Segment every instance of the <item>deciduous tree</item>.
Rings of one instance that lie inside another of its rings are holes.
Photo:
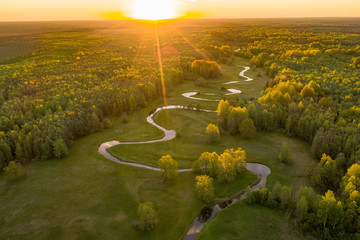
[[[158,162],[158,166],[161,170],[161,176],[163,177],[164,181],[167,181],[176,177],[177,175],[177,162],[169,155],[165,155],[160,158]]]
[[[206,175],[201,175],[196,177],[196,182],[195,187],[198,194],[202,201],[209,202],[214,198],[214,192],[213,183],[212,185],[213,180],[212,178]]]
[[[24,175],[23,170],[21,164],[14,161],[10,161],[9,163],[4,169],[6,175],[9,179],[10,180],[15,180]]]
[[[220,133],[218,126],[216,124],[210,123],[206,128],[206,133],[210,141],[215,141],[219,139]]]
[[[158,223],[159,221],[158,216],[153,206],[153,203],[151,202],[147,202],[140,204],[137,211],[138,221],[137,227],[142,231],[147,230],[145,231],[153,229]]]
[[[283,143],[282,146],[282,147],[279,154],[279,158],[282,163],[291,164],[292,164],[292,155],[290,150],[287,145],[287,143]]]

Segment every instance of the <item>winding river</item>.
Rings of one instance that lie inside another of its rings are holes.
[[[137,163],[127,162],[117,158],[110,154],[107,149],[117,145],[132,144],[143,144],[168,141],[174,139],[176,136],[176,130],[169,130],[159,125],[153,120],[153,116],[157,113],[163,110],[179,109],[206,112],[211,112],[215,113],[217,111],[189,107],[177,105],[166,106],[160,107],[149,113],[147,117],[147,122],[164,132],[164,137],[157,139],[145,141],[131,142],[122,142],[114,140],[102,143],[98,148],[98,152],[108,159],[120,164],[143,168],[155,171],[162,171],[159,168]],[[190,240],[195,239],[202,229],[204,224],[214,217],[218,212],[236,202],[244,199],[245,195],[242,195],[233,197],[224,204],[218,204],[212,207],[213,208],[204,208],[193,221],[183,239],[186,240]],[[266,186],[267,177],[270,175],[271,171],[266,165],[255,163],[246,163],[246,169],[258,176],[260,180],[256,185],[252,186],[252,190]],[[192,97],[198,94],[198,92],[188,92],[181,95],[185,97],[196,100],[209,101],[220,101],[211,99]],[[244,70],[239,73],[240,76],[247,79],[241,81],[252,81],[252,78],[245,76],[245,72],[249,70],[249,67],[244,67]],[[228,93],[226,95],[236,94],[241,93],[241,90],[233,89],[227,89]],[[202,212],[206,209],[211,215],[204,220]],[[187,172],[192,171],[192,169],[178,169],[178,172]],[[225,85],[240,82],[240,81],[234,81],[223,83]],[[203,94],[206,95],[214,95],[212,94]]]

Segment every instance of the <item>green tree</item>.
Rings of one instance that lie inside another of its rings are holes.
[[[228,110],[227,117],[227,130],[232,134],[238,133],[240,124],[246,119],[248,118],[248,112],[246,108],[247,107],[236,107],[230,106]]]
[[[15,153],[15,157],[17,161],[22,162],[24,161],[24,152],[22,146],[20,142],[17,142],[16,145]]]
[[[218,103],[217,111],[218,121],[220,126],[225,129],[227,128],[227,125],[228,113],[230,105],[228,101],[226,100],[220,100],[219,105]]]
[[[291,152],[286,143],[284,143],[283,142],[282,147],[279,154],[279,158],[282,163],[291,164],[292,162],[292,156]]]
[[[239,130],[240,134],[243,138],[249,139],[254,138],[256,134],[256,129],[253,120],[249,118],[247,118],[241,122],[239,126]]]
[[[236,169],[232,155],[227,152],[225,152],[219,156],[219,162],[216,175],[218,180],[221,181],[232,182],[235,178],[237,172]]]
[[[67,156],[68,154],[68,149],[62,138],[60,138],[54,142],[53,147],[53,155],[57,158],[59,159]]]
[[[290,206],[291,202],[291,188],[290,188],[287,186],[282,186],[279,198],[280,198],[281,208],[284,209],[288,208]]]
[[[211,78],[220,77],[222,74],[221,67],[214,61],[199,60],[195,60],[192,64],[191,67],[193,72],[196,73],[205,78]]]
[[[175,160],[174,161],[170,155],[165,155],[160,158],[158,162],[158,166],[161,170],[161,176],[163,177],[164,181],[167,181],[176,177],[177,175],[177,163]]]
[[[220,133],[218,126],[212,123],[210,123],[206,128],[206,133],[209,138],[210,141],[215,141],[219,139]]]
[[[346,200],[348,202],[354,202],[358,204],[356,205],[360,205],[360,180],[359,182],[360,176],[360,164],[356,163],[349,167],[345,175],[342,180],[341,184],[342,198]]]
[[[8,165],[4,168],[4,171],[6,175],[9,180],[15,180],[23,176],[23,170],[21,164],[14,161],[10,161]]]
[[[222,52],[226,57],[230,57],[232,55],[232,51],[230,46],[226,45],[221,46],[220,48]]]
[[[316,184],[324,189],[333,189],[338,183],[336,164],[336,162],[329,156],[325,154],[323,154],[319,164],[317,165],[315,182]]]
[[[211,176],[213,176],[216,174],[218,163],[218,159],[219,157],[217,153],[215,152],[211,153],[207,152],[203,152],[198,159],[193,162],[192,168],[195,172],[200,173],[205,173]]]
[[[308,203],[306,197],[307,196],[303,196],[297,201],[296,206],[296,213],[299,218],[302,219],[306,217],[308,210]]]
[[[279,200],[282,187],[280,183],[280,182],[277,181],[274,185],[272,190],[272,194],[275,200]]]
[[[99,131],[100,129],[101,124],[98,116],[94,111],[91,116],[91,119],[89,125],[89,129],[90,133],[93,133]]]
[[[317,215],[318,218],[321,223],[324,230],[327,226],[331,228],[331,229],[335,229],[336,225],[340,222],[343,216],[343,209],[342,204],[339,200],[338,203],[335,198],[334,193],[330,190],[328,190],[322,198],[319,203]]]
[[[309,97],[315,97],[316,95],[315,91],[314,90],[311,86],[307,85],[306,84],[300,93],[301,96],[305,98],[307,97],[311,98]]]
[[[318,205],[317,207],[318,202],[317,200],[317,196],[313,188],[309,187],[304,187],[303,185],[298,191],[296,195],[296,201],[299,202],[302,197],[305,197],[309,211],[316,212]]]
[[[0,169],[3,169],[6,163],[6,159],[3,153],[0,151]]]
[[[279,202],[280,202],[280,198],[281,188],[282,188],[281,184],[277,181],[274,185],[271,192],[269,194],[269,206],[274,207],[278,206]]]
[[[0,167],[2,168],[7,164],[5,163],[9,162],[13,160],[12,152],[11,154],[11,149],[8,144],[0,141],[0,153],[1,151],[3,158],[3,160],[4,161],[0,162]]]
[[[246,153],[243,149],[239,147],[239,148],[235,150],[236,149],[230,148],[232,149],[227,149],[223,152],[230,154],[232,157],[231,161],[232,165],[238,173],[244,170],[246,166]]]
[[[195,187],[200,199],[206,202],[210,202],[214,197],[214,195],[213,180],[212,178],[206,175],[199,175],[201,176],[197,176],[195,180],[196,182]]]
[[[138,225],[137,225],[140,230],[145,231],[153,229],[158,223],[159,221],[158,216],[153,206],[153,203],[151,202],[146,202],[141,204],[140,204],[137,211],[138,221]]]
[[[103,119],[102,122],[102,123],[104,127],[104,129],[108,129],[112,127],[112,123],[109,118],[107,118],[107,117]]]

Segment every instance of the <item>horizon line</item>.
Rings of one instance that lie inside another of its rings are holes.
[[[298,16],[296,17],[210,17],[188,18],[179,18],[155,20],[145,20],[148,21],[158,21],[179,20],[193,20],[204,19],[202,20],[211,19],[227,20],[232,19],[359,19],[360,21],[360,16],[325,16],[321,17],[317,16],[312,17],[302,16]],[[104,19],[54,19],[32,20],[0,20],[0,23],[25,22],[62,22],[79,21],[77,22],[84,21],[141,21],[141,19],[133,19],[129,18],[119,19],[108,19],[102,18]]]

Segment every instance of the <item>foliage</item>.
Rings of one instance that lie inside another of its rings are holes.
[[[323,197],[322,195],[322,198],[319,203],[318,211],[317,216],[324,230],[325,230],[327,226],[330,227],[335,228],[337,224],[341,221],[343,213],[342,203],[341,202],[337,202],[334,196],[334,193],[330,190],[329,189]]]
[[[164,181],[167,181],[176,177],[177,175],[177,163],[175,160],[174,161],[170,155],[166,155],[161,157],[158,162],[158,166],[161,170],[161,176],[163,177]]]
[[[206,128],[206,133],[208,136],[210,140],[211,141],[215,141],[219,139],[220,133],[218,126],[216,124],[210,123]]]
[[[316,184],[324,189],[334,189],[337,185],[339,181],[337,174],[336,162],[329,156],[325,154],[323,154],[320,163],[319,162],[316,170],[317,174],[315,178],[315,182]]]
[[[62,139],[66,147],[71,147],[75,139],[111,127],[108,117],[115,116],[127,112],[131,112],[143,106],[161,94],[162,90],[157,59],[152,52],[154,42],[148,38],[139,39],[126,35],[111,34],[107,35],[82,31],[42,33],[33,38],[32,35],[10,39],[29,42],[34,46],[38,46],[32,52],[5,60],[0,63],[0,166],[4,167],[11,161],[15,159],[19,162],[24,163],[34,160],[42,160],[67,154],[61,154],[56,150],[59,145],[58,140]],[[185,67],[193,61],[190,54],[186,53],[181,65],[179,58],[166,58],[163,62],[164,78],[167,90],[171,88],[182,81],[184,73],[192,70]],[[0,41],[6,44],[10,40],[1,37]],[[124,116],[122,121],[127,121]],[[136,58],[137,53],[141,54]]]
[[[246,118],[240,123],[239,128],[239,132],[242,137],[248,139],[254,138],[256,133],[256,128],[255,128],[253,120],[249,118]]]
[[[226,100],[221,99],[218,105],[217,109],[217,113],[219,125],[223,128],[226,128],[227,126],[227,115],[230,105],[228,101]]]
[[[106,117],[102,120],[102,122],[104,129],[108,129],[112,127],[112,123],[110,119]]]
[[[193,72],[198,74],[203,77],[207,79],[208,78],[214,78],[222,76],[221,67],[214,61],[198,60],[194,60],[196,61],[192,62],[191,68]]]
[[[360,205],[360,164],[356,163],[351,166],[347,171],[341,182],[342,198],[348,202],[350,202],[355,201],[357,205]]]
[[[242,137],[247,138],[253,138],[256,133],[256,129],[253,120],[249,118],[249,113],[246,107],[242,107],[238,106],[238,107],[231,106],[228,100],[221,100],[218,105],[217,110],[217,114],[218,118],[219,126],[226,130],[231,134],[239,133]]]
[[[360,119],[357,109],[359,98],[358,90],[360,86],[356,77],[359,73],[359,47],[358,43],[360,36],[356,33],[348,33],[340,31],[331,37],[324,31],[313,31],[313,25],[306,32],[299,28],[291,34],[288,27],[272,26],[265,29],[258,26],[254,28],[249,28],[244,33],[243,29],[233,34],[226,30],[223,31],[223,35],[215,35],[221,40],[229,42],[242,45],[234,54],[249,59],[258,66],[264,67],[267,74],[272,78],[268,83],[257,103],[251,103],[246,106],[250,117],[254,122],[256,128],[263,130],[284,130],[290,135],[299,137],[311,143],[313,152],[319,160],[324,152],[334,159],[342,152],[345,156],[344,164],[337,169],[338,177],[348,167],[356,161],[355,153],[359,150],[360,134]],[[237,42],[240,38],[242,43]],[[220,123],[224,119],[219,119]]]
[[[211,153],[207,152],[203,152],[198,159],[194,161],[192,167],[195,172],[199,173],[203,173],[207,174],[211,176],[215,176],[217,170],[218,162],[219,155],[215,152]]]
[[[207,152],[202,153],[198,159],[194,161],[192,166],[193,170],[197,173],[207,174],[211,176],[215,176],[217,180],[221,181],[232,182],[237,174],[242,172],[246,165],[246,152],[241,148],[235,149],[227,149],[219,156],[216,152],[211,153]]]
[[[291,164],[292,164],[292,156],[291,152],[286,143],[284,143],[283,142],[282,147],[279,154],[279,158],[282,163]]]
[[[155,210],[154,211],[153,203],[151,202],[147,202],[140,204],[137,211],[138,220],[138,224],[137,225],[140,230],[145,231],[143,230],[147,231],[153,229],[158,223],[159,222],[157,214]]]
[[[224,45],[220,47],[212,45],[207,45],[209,46],[205,46],[205,48],[206,52],[210,54],[212,59],[220,61],[221,63],[230,64],[232,63],[233,59],[232,54],[233,56],[233,53],[231,47],[227,45]]]
[[[10,161],[8,165],[4,168],[4,171],[6,175],[9,179],[10,180],[15,180],[23,176],[23,170],[21,164],[14,161]]]
[[[236,170],[235,165],[233,161],[233,157],[227,152],[225,152],[221,154],[218,159],[218,163],[216,175],[216,178],[220,181],[232,182],[234,179],[236,175]]]
[[[299,200],[296,205],[296,212],[297,216],[301,219],[305,218],[306,214],[307,216],[308,210],[308,204],[307,200],[305,196],[302,196]]]
[[[67,156],[68,155],[68,151],[67,147],[64,142],[63,139],[60,138],[54,142],[53,149],[53,155],[57,158],[62,158]]]
[[[202,77],[200,77],[196,79],[195,84],[197,86],[203,87],[207,85],[206,80]]]
[[[196,182],[195,187],[200,199],[208,203],[209,202],[214,198],[214,192],[213,183],[212,185],[213,180],[212,178],[206,175],[198,175],[200,176],[196,176],[195,180]]]

